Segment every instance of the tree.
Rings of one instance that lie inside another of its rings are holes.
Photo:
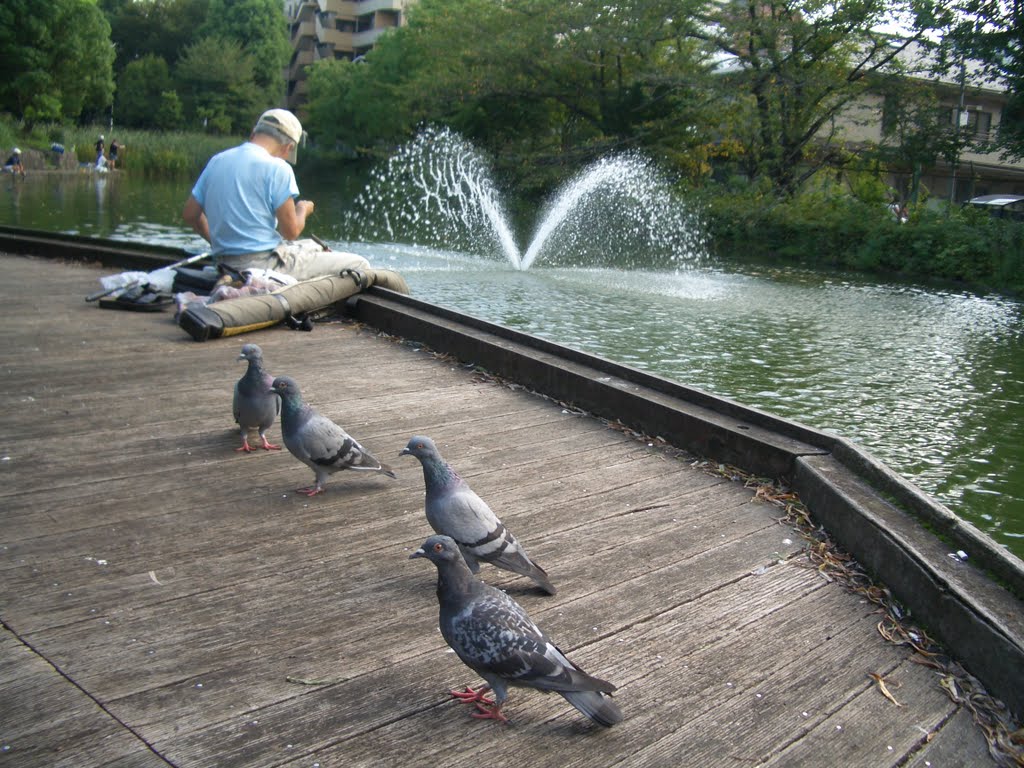
[[[743,146],[742,166],[749,179],[767,178],[776,194],[785,197],[793,195],[806,180],[828,165],[837,162],[844,153],[834,127],[836,117],[867,90],[874,76],[900,70],[902,53],[915,44],[922,44],[935,26],[930,2],[888,2],[884,0],[863,0],[847,3],[828,3],[821,0],[763,3],[752,0],[734,0],[724,3],[708,2],[701,17],[705,27],[695,35],[706,43],[708,54],[721,62],[720,75],[709,83],[723,103],[730,104],[732,121],[720,127],[724,136],[735,135]],[[892,17],[904,13],[917,20],[913,33],[899,39],[880,31]]]
[[[696,46],[683,35],[696,0],[626,0],[613,6],[594,0],[422,0],[410,9],[407,26],[384,35],[359,65],[315,65],[310,82],[310,117],[316,133],[335,133],[353,145],[393,140],[396,129],[409,130],[424,120],[453,127],[495,156],[498,167],[536,169],[583,161],[599,154],[639,147],[665,153],[694,144],[703,98],[693,89]]]
[[[163,102],[163,94],[172,88],[172,79],[167,62],[159,56],[151,54],[129,62],[119,77],[115,109],[119,121],[130,127],[147,128],[158,127],[156,119]]]
[[[186,122],[222,134],[249,130],[254,124],[262,108],[259,90],[254,81],[254,62],[238,42],[209,36],[186,48],[175,69],[175,80],[178,92],[182,99]]]
[[[110,39],[110,27],[97,5],[92,0],[53,0],[44,4],[28,0],[6,0],[0,7],[0,107],[30,121],[72,119],[101,113],[111,102],[114,89],[112,70],[114,51]]]
[[[291,51],[288,33],[288,26],[281,0],[210,0],[205,24],[199,29],[203,37],[217,37],[224,40],[237,42],[252,61],[253,82],[262,91],[261,96],[268,106],[278,103],[282,97],[284,85],[282,71],[288,62]]]
[[[184,50],[199,38],[197,31],[206,20],[209,0],[99,0],[100,8],[104,11],[111,27],[111,38],[116,48],[115,72],[119,74],[133,61],[149,56],[159,56],[172,68]]]

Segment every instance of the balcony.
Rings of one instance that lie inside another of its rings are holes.
[[[322,15],[316,16],[316,35],[317,39],[320,44],[330,46],[342,50],[351,51],[353,47],[353,34],[350,32],[343,32],[335,28],[334,23],[324,23]]]

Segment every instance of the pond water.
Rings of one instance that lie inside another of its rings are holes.
[[[499,255],[449,250],[437,244],[352,241],[355,226],[348,214],[366,178],[309,179],[300,177],[304,193],[319,205],[307,229],[337,248],[363,253],[374,265],[400,270],[415,296],[643,369],[850,438],[1020,556],[1024,556],[1024,310],[1021,301],[958,290],[876,280],[846,273],[770,268],[736,259],[649,267],[641,257],[629,266],[547,264],[542,255],[529,271],[516,270]],[[191,184],[134,178],[130,171],[107,175],[44,175],[0,179],[0,224],[179,246],[195,253],[206,245],[180,224],[180,210]]]

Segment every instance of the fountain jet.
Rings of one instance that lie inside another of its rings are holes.
[[[578,266],[610,262],[618,266],[660,266],[689,267],[705,253],[702,228],[688,206],[675,195],[670,183],[646,158],[633,154],[601,158],[564,185],[550,201],[524,253],[518,247],[489,165],[480,151],[456,133],[444,128],[427,128],[392,156],[356,199],[353,209],[354,226],[363,227],[363,240],[400,240],[452,249],[465,249],[481,254],[499,254],[516,270],[527,270],[539,259]]]

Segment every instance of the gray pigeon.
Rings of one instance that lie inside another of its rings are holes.
[[[248,441],[248,432],[252,429],[258,429],[264,450],[280,450],[280,446],[272,444],[267,440],[265,432],[273,423],[280,410],[280,400],[269,391],[273,378],[264,368],[262,350],[257,344],[245,344],[238,359],[248,361],[247,370],[234,386],[233,409],[234,418],[239,427],[242,444],[236,451],[250,452],[253,450]]]
[[[273,380],[270,391],[280,396],[282,407],[281,412],[282,432],[285,445],[294,456],[309,466],[315,473],[315,484],[306,488],[299,488],[298,492],[313,496],[323,491],[323,486],[330,474],[344,470],[380,472],[392,478],[396,477],[392,470],[380,462],[339,426],[316,411],[303,401],[299,387],[292,378],[281,376]]]
[[[483,582],[471,573],[455,541],[448,536],[430,536],[410,558],[427,558],[436,565],[438,573],[439,626],[444,639],[464,663],[481,676],[487,684],[476,689],[467,686],[465,691],[451,690],[451,695],[464,702],[476,704],[478,710],[473,717],[508,722],[500,710],[507,698],[509,685],[532,688],[545,692],[555,691],[597,724],[608,727],[622,721],[622,712],[608,694],[617,689],[613,684],[590,676],[570,661],[534,623],[519,604],[505,593]],[[493,701],[483,696],[489,689],[495,693]]]
[[[478,574],[480,560],[532,579],[545,591],[553,595],[556,591],[545,571],[531,560],[523,548],[488,506],[468,485],[440,455],[432,439],[422,436],[413,436],[399,455],[412,455],[422,463],[425,485],[425,509],[428,522],[436,533],[452,537],[458,545],[471,571]]]

